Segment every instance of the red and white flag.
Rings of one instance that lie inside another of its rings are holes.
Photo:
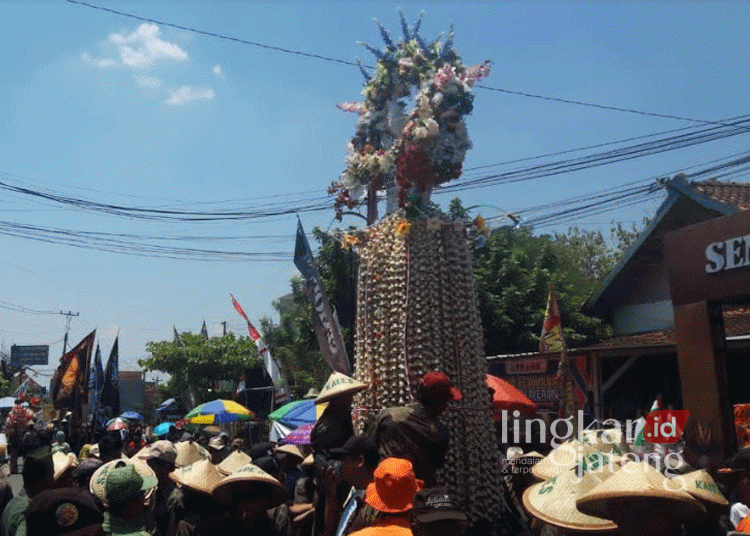
[[[231,301],[234,307],[237,312],[247,323],[250,338],[255,342],[259,353],[263,359],[267,371],[275,387],[275,395],[274,400],[276,404],[286,401],[289,397],[287,386],[285,381],[281,374],[278,364],[272,357],[268,348],[257,329],[252,324],[241,306],[230,292]]]

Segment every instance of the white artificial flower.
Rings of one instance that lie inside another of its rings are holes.
[[[414,137],[417,139],[423,139],[427,137],[427,129],[424,127],[418,127],[414,129]]]
[[[432,99],[432,102],[435,107],[439,107],[442,102],[444,96],[442,92],[436,92]]]
[[[419,100],[419,104],[417,112],[420,119],[426,120],[432,116],[432,111],[428,97],[422,93]]]
[[[349,188],[349,197],[353,199],[358,200],[362,197],[365,191],[365,187],[361,183]]]
[[[392,134],[397,137],[401,135],[403,128],[407,121],[407,118],[403,112],[402,107],[398,101],[392,100],[386,104],[387,112],[389,130]]]
[[[438,123],[434,119],[430,118],[425,121],[425,126],[427,130],[427,137],[433,137],[438,135],[440,130]]]

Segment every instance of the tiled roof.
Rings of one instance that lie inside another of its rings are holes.
[[[601,348],[620,348],[635,347],[668,346],[675,344],[675,334],[674,330],[664,330],[626,336],[614,337],[604,340],[593,346]],[[724,321],[725,333],[727,337],[732,337],[744,335],[750,335],[750,308],[724,309]]]
[[[750,209],[750,183],[716,182],[710,180],[705,182],[691,182],[691,186],[700,193],[720,202],[735,206],[741,210],[746,210]]]

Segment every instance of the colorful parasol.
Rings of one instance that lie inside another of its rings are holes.
[[[493,419],[498,422],[502,417],[502,411],[506,410],[509,412],[516,410],[527,413],[536,411],[537,405],[518,389],[503,379],[488,374],[486,377],[486,383],[487,387],[493,390],[492,400],[493,404]]]
[[[314,423],[316,419],[316,414],[315,399],[305,399],[291,402],[277,409],[268,416],[269,420],[276,421],[290,428],[295,428],[305,424]]]
[[[121,417],[117,417],[108,421],[106,429],[108,431],[113,431],[124,430],[129,429],[129,423],[127,419]]]
[[[249,420],[255,418],[255,414],[251,411],[243,406],[231,400],[226,400],[219,399],[202,404],[190,411],[184,418],[194,424],[217,424],[242,420]]]
[[[121,417],[130,420],[134,420],[138,421],[143,420],[143,419],[142,415],[135,411],[126,411],[119,416]]]
[[[298,427],[278,442],[281,444],[304,445],[309,445],[311,442],[310,438],[311,432],[315,425],[315,423],[309,423]]]

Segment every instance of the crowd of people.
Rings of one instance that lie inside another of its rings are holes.
[[[333,372],[315,400],[324,406],[306,444],[247,443],[216,428],[189,433],[173,426],[157,437],[136,428],[126,433],[108,432],[75,453],[66,439],[65,419],[39,430],[23,406],[15,407],[6,421],[6,431],[18,436],[17,449],[22,458],[23,489],[15,497],[7,480],[0,484],[0,536],[275,536],[482,535],[555,536],[593,533],[632,536],[722,536],[750,531],[750,449],[741,450],[721,467],[706,470],[691,466],[689,458],[663,467],[664,458],[651,459],[631,450],[621,429],[587,430],[583,438],[573,439],[542,452],[526,452],[519,446],[510,446],[502,465],[502,519],[470,520],[465,507],[438,478],[452,437],[439,419],[452,403],[462,400],[462,394],[442,372],[428,372],[419,381],[416,401],[408,406],[385,408],[364,434],[356,434],[352,422],[352,397],[368,386],[342,374]]]
[[[280,536],[370,536],[382,534],[429,536],[437,534],[461,535],[467,530],[468,518],[446,488],[437,485],[435,473],[442,465],[450,437],[438,417],[459,394],[445,374],[432,371],[420,380],[419,401],[410,407],[385,410],[374,429],[367,434],[354,434],[351,406],[353,396],[367,385],[335,372],[321,390],[316,403],[327,403],[311,434],[310,445],[259,443],[250,445],[221,431],[217,433],[189,432],[171,426],[165,434],[154,438],[137,430],[124,434],[109,431],[93,444],[84,444],[78,453],[72,451],[62,421],[39,430],[32,418],[19,404],[6,421],[6,430],[20,436],[16,452],[23,457],[22,469],[23,489],[15,497],[6,479],[0,494],[0,536],[72,535],[79,536],[231,536],[235,535]]]

